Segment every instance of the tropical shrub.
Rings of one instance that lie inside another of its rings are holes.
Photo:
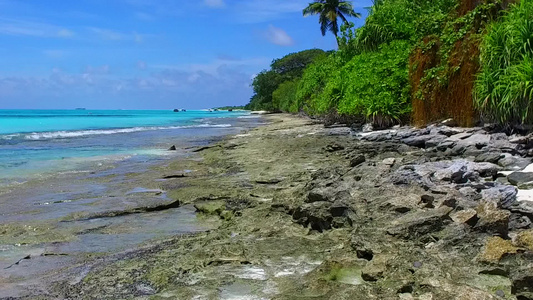
[[[299,81],[298,79],[294,79],[296,80],[287,81],[280,84],[278,88],[274,91],[272,95],[273,101],[273,106],[277,108],[282,111],[294,113],[298,113],[300,109],[300,105],[296,98],[296,94]]]
[[[299,79],[307,66],[312,63],[315,59],[326,56],[326,52],[319,49],[311,49],[289,54],[282,58],[273,60],[270,70],[264,70],[257,75],[254,79],[252,85],[254,92],[249,104],[246,105],[246,109],[253,110],[264,110],[275,111],[280,110],[279,103],[273,103],[273,94],[282,83]]]
[[[410,51],[409,41],[394,41],[389,44],[381,45],[378,51],[366,52],[356,56],[341,69],[340,76],[340,87],[341,99],[338,104],[338,110],[339,114],[360,115],[379,125],[385,125],[402,122],[410,112],[410,89],[408,77],[408,59]]]
[[[475,104],[483,113],[485,118],[504,123],[529,123],[533,122],[533,5],[533,0],[522,0],[518,4],[512,5],[507,14],[488,28],[488,33],[482,38],[480,59],[481,63],[481,70],[477,78],[475,86]]]

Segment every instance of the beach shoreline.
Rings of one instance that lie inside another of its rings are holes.
[[[529,255],[533,249],[527,242],[533,233],[529,219],[533,210],[532,201],[517,201],[516,190],[500,172],[524,169],[532,159],[504,151],[528,153],[514,138],[490,133],[481,128],[453,128],[439,124],[420,129],[405,127],[362,134],[346,127],[327,127],[307,118],[283,114],[263,116],[267,124],[196,149],[195,155],[153,169],[157,177],[169,176],[167,180],[158,182],[158,187],[182,207],[193,207],[202,223],[211,222],[212,228],[192,234],[180,234],[140,248],[70,266],[60,272],[47,291],[29,298],[108,299],[307,299],[512,299],[529,294],[531,272]],[[147,212],[138,212],[135,218],[144,218]],[[486,153],[500,153],[488,157]]]

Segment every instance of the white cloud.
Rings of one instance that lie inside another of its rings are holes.
[[[66,53],[67,52],[63,50],[51,49],[49,50],[44,50],[43,53],[47,57],[56,59],[64,57]]]
[[[10,19],[0,18],[0,34],[18,36],[29,36],[45,38],[72,38],[75,34],[73,31],[51,24]]]
[[[116,40],[121,40],[125,37],[124,36],[123,34],[116,31],[101,28],[91,27],[90,30],[91,31],[96,34],[101,38],[105,40],[113,40],[118,41]]]
[[[94,27],[88,27],[89,31],[90,31],[96,35],[101,39],[111,41],[132,41],[136,43],[140,43],[144,42],[145,37],[150,35],[140,34],[136,32],[130,33],[125,33],[109,29]]]
[[[226,2],[225,4],[224,0],[204,0],[204,4],[209,7],[214,8],[222,8],[226,6]]]
[[[283,29],[275,27],[276,26],[270,25],[269,26],[269,27],[265,33],[265,36],[268,41],[273,44],[281,46],[290,46],[294,45],[294,41],[291,36],[288,35]]]

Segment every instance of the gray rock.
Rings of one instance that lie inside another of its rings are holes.
[[[533,186],[533,173],[531,172],[514,172],[507,176],[507,180],[512,184],[522,189],[531,189]]]
[[[501,169],[499,166],[488,162],[484,162],[476,163],[468,162],[468,170],[471,171],[479,173],[480,176],[485,177],[495,177]]]
[[[327,188],[315,188],[308,193],[306,201],[307,203],[322,202],[328,202],[333,199],[331,190]]]
[[[529,269],[524,269],[519,271],[517,270],[512,277],[512,285],[511,290],[512,294],[517,296],[517,299],[526,300],[533,300],[533,273],[530,267]]]
[[[508,170],[516,171],[521,170],[527,167],[532,162],[530,158],[525,158],[514,156],[511,155],[506,153],[504,158],[503,158],[498,161],[498,165],[499,165],[505,169]]]
[[[503,236],[507,236],[509,223],[509,219],[511,214],[509,211],[505,210],[498,209],[497,204],[493,202],[484,202],[479,205],[476,209],[479,220],[475,226],[475,229],[485,232],[493,234],[498,234]]]
[[[463,140],[472,136],[474,134],[466,132],[460,132],[462,133],[455,134],[450,136],[447,140],[447,141],[456,142]]]
[[[517,190],[515,187],[506,185],[496,185],[495,187],[489,188],[482,191],[481,194],[483,201],[489,202],[493,202],[497,204],[497,207],[504,208],[508,208],[516,202]]]
[[[440,231],[449,219],[448,215],[453,209],[447,206],[443,206],[436,209],[416,211],[403,216],[391,222],[391,226],[387,230],[388,234],[406,239],[415,239],[423,235],[433,232]]]
[[[426,140],[425,145],[426,148],[436,147],[438,146],[446,140],[448,138],[444,135],[435,135],[430,138],[431,139]]]
[[[509,230],[518,230],[531,228],[532,223],[529,217],[516,213],[512,213],[509,220]]]
[[[441,143],[437,146],[437,149],[440,151],[445,151],[454,147],[456,143],[452,141],[445,141]]]
[[[373,123],[366,123],[362,128],[362,132],[371,132],[375,129],[374,128],[372,124]]]
[[[431,138],[431,136],[414,136],[412,137],[407,138],[400,140],[405,144],[413,147],[424,148],[425,148],[426,142],[427,140]]]
[[[451,219],[456,223],[461,224],[466,224],[472,227],[475,226],[478,221],[477,211],[473,209],[465,209],[467,210],[463,210],[455,212],[450,215]]]
[[[487,162],[496,164],[503,156],[502,153],[498,152],[487,152],[479,155],[475,158],[475,162]]]
[[[473,135],[464,139],[460,139],[457,143],[462,145],[469,146],[474,146],[480,149],[480,148],[484,147],[488,145],[490,141],[490,135],[486,134],[482,134],[476,133],[478,134],[473,134]]]
[[[445,169],[437,170],[433,176],[438,180],[443,181],[447,181],[457,183],[464,183],[468,181],[464,176],[468,169],[466,164],[463,162],[456,162],[449,167]]]

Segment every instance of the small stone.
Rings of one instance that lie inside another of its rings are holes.
[[[177,149],[175,145],[173,145],[167,150],[170,151],[176,151]]]
[[[344,148],[343,146],[336,143],[332,143],[334,144],[330,144],[325,147],[325,151],[330,152],[334,152],[342,150],[344,150]]]
[[[518,248],[512,245],[512,243],[499,237],[491,237],[488,238],[484,248],[478,257],[478,260],[482,262],[492,263],[496,263],[500,261],[505,255],[512,254],[517,254]]]
[[[387,269],[386,265],[390,257],[384,255],[380,255],[374,257],[372,261],[368,262],[362,270],[361,275],[362,279],[366,281],[376,281],[382,278]]]
[[[389,166],[393,166],[395,164],[396,160],[395,158],[387,158],[383,160],[382,163]]]

